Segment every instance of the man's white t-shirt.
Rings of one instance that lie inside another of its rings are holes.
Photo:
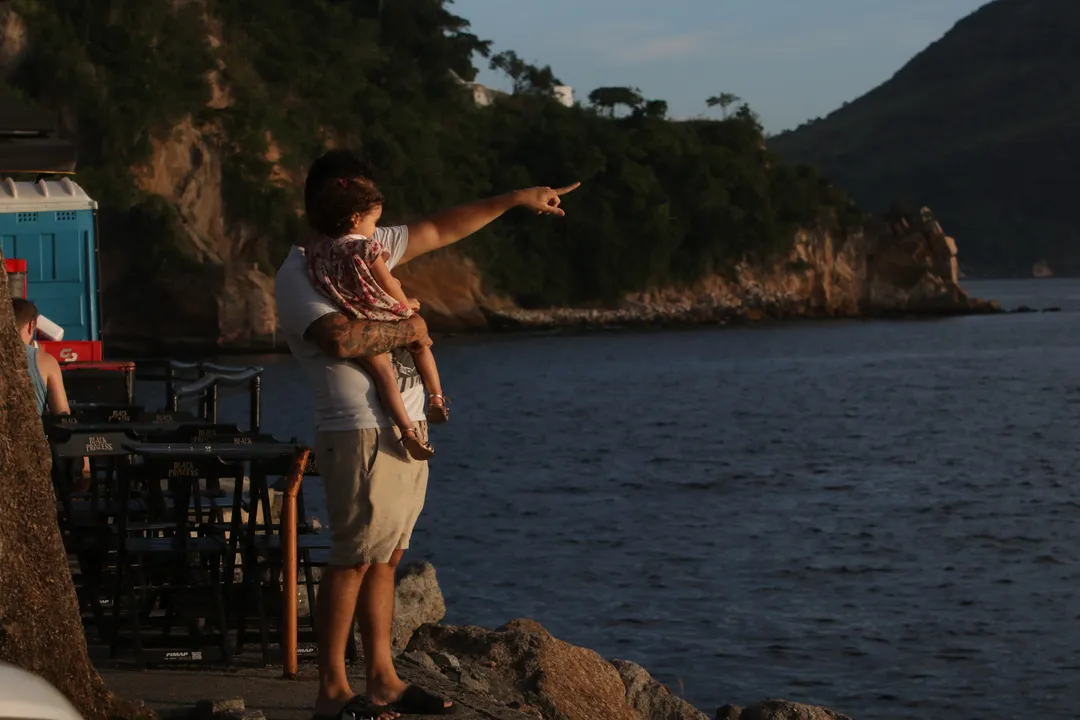
[[[299,360],[314,393],[317,432],[330,432],[394,426],[393,422],[383,409],[376,388],[358,361],[337,359],[326,355],[314,344],[304,339],[305,332],[312,323],[327,314],[341,311],[337,305],[317,290],[310,280],[303,250],[294,246],[278,271],[276,277],[275,295],[280,326],[291,352]],[[373,236],[389,254],[388,268],[392,268],[401,260],[408,244],[407,226],[377,228]],[[401,378],[402,396],[410,417],[416,422],[424,419],[424,391],[421,380],[414,372]],[[411,365],[406,353],[400,352],[402,363]]]

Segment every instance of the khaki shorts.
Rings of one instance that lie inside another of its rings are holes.
[[[428,463],[410,458],[400,442],[400,434],[396,428],[368,428],[360,430],[316,433],[315,446],[316,459],[325,489],[332,540],[329,561],[330,566],[349,567],[370,563],[387,563],[394,551],[407,549],[414,526],[424,505],[428,475]],[[420,422],[416,428],[426,437],[426,425]]]

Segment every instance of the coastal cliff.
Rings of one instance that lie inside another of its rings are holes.
[[[740,323],[770,319],[910,316],[990,313],[998,311],[997,304],[972,297],[960,286],[956,244],[925,209],[919,222],[874,220],[859,232],[845,235],[822,230],[799,232],[789,254],[767,263],[739,262],[726,275],[713,274],[688,287],[659,289],[627,295],[615,308],[524,310],[516,308],[484,308],[488,326],[530,328]]]
[[[470,332],[581,327],[722,324],[771,319],[939,315],[993,312],[997,306],[969,296],[960,284],[957,244],[924,207],[918,218],[869,219],[860,230],[845,234],[837,230],[799,230],[789,251],[766,262],[745,260],[688,285],[663,287],[626,294],[618,301],[588,306],[522,309],[512,299],[486,288],[482,271],[469,256],[469,244],[421,258],[395,271],[408,294],[422,301],[422,314],[436,332]],[[218,347],[229,350],[260,350],[282,348],[273,293],[272,268],[244,259],[257,231],[248,227],[227,229],[223,220],[222,161],[206,134],[186,119],[166,140],[155,142],[151,162],[137,170],[141,185],[176,208],[186,240],[180,247],[201,267],[199,284],[177,283],[171,290],[173,304],[187,308],[191,343],[213,337]],[[105,331],[121,337],[154,337],[154,328],[123,325],[132,315],[113,315]],[[175,325],[157,337],[164,342],[183,339]],[[123,267],[123,258],[108,256],[108,265]]]

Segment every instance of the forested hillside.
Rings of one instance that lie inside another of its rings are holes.
[[[7,0],[4,23],[26,32],[5,32],[6,52],[0,52],[8,91],[58,112],[79,143],[79,180],[102,204],[104,249],[122,272],[110,282],[124,288],[119,301],[166,277],[198,278],[204,258],[190,247],[209,220],[196,218],[204,190],[171,180],[194,200],[187,202],[160,189],[164,170],[195,175],[207,162],[220,162],[220,209],[228,250],[204,251],[226,265],[242,264],[270,274],[302,222],[299,199],[305,166],[327,146],[355,146],[374,163],[387,199],[387,219],[407,218],[482,195],[530,184],[585,183],[568,201],[571,220],[551,223],[514,215],[461,246],[480,268],[486,285],[527,306],[574,304],[617,297],[628,291],[693,281],[745,257],[760,258],[790,247],[797,229],[860,222],[848,200],[809,169],[784,166],[764,149],[761,128],[749,107],[718,121],[670,122],[663,101],[620,92],[607,105],[564,107],[551,98],[558,68],[535,67],[475,36],[445,0],[35,0]],[[489,107],[478,107],[453,75],[472,80],[475,57],[490,58],[513,75],[514,92]],[[181,130],[192,137],[190,157],[167,159],[168,144]]]

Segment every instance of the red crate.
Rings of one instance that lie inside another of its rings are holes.
[[[75,362],[102,362],[102,343],[98,341],[69,341],[65,340],[56,342],[52,341],[40,341],[38,346],[54,357],[63,365]]]
[[[8,277],[9,292],[12,298],[21,298],[25,299],[27,296],[27,261],[18,259],[5,259],[5,267]]]

